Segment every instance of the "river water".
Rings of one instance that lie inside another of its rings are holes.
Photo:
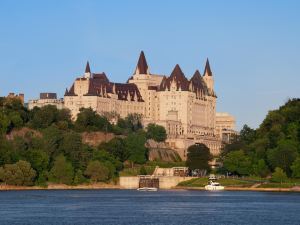
[[[300,225],[300,193],[259,192],[229,191],[218,192],[196,191],[178,190],[151,192],[140,192],[133,190],[36,190],[32,191],[0,191],[0,225],[24,225],[29,224],[50,225],[94,225],[98,224],[113,225],[156,224],[165,225],[222,224],[254,224],[273,225],[280,224],[287,225],[291,224]]]

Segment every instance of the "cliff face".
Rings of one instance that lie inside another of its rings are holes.
[[[112,133],[106,133],[106,134],[103,132],[83,132],[82,135],[82,142],[89,145],[96,147],[103,142],[107,142],[114,138],[116,136]]]
[[[13,129],[10,133],[6,135],[6,139],[8,140],[12,140],[16,137],[21,137],[26,139],[32,137],[42,137],[42,135],[39,131],[31,129],[31,128],[24,127],[20,129]]]
[[[153,140],[149,140],[146,142],[146,146],[149,150],[149,156],[148,156],[150,161],[157,161],[174,162],[178,162],[182,161],[182,160],[177,152],[169,147],[166,143],[162,142],[156,142]]]

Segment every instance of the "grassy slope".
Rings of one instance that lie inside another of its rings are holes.
[[[253,182],[245,180],[230,179],[226,179],[222,178],[217,181],[223,186],[230,186],[245,187],[249,187],[253,185]],[[208,178],[194,178],[194,179],[187,181],[182,182],[178,184],[178,186],[195,187],[203,187],[208,184]]]
[[[280,184],[280,183],[269,182],[268,180],[264,180],[260,182],[256,180],[252,180],[248,178],[242,180],[240,179],[229,179],[222,178],[217,181],[222,185],[224,186],[237,187],[250,187],[257,183],[263,183],[256,187],[261,188],[290,188],[296,186],[300,186],[300,180],[298,179],[294,179],[288,182]],[[187,181],[182,182],[178,184],[178,186],[189,187],[204,187],[208,182],[208,178],[194,178],[194,179]]]

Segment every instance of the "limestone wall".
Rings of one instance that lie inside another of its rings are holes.
[[[175,187],[178,183],[192,179],[192,177],[188,177],[170,176],[161,176],[163,177],[158,177],[159,179],[159,188],[162,189],[169,189]],[[139,186],[139,177],[133,176],[129,177],[120,177],[120,186],[121,188],[130,189],[137,189]]]

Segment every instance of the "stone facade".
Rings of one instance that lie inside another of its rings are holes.
[[[191,144],[200,143],[206,144],[214,155],[218,155],[221,147],[221,141],[219,137],[215,135],[216,112],[216,95],[214,91],[214,83],[213,74],[207,59],[203,75],[203,77],[197,69],[192,78],[188,79],[182,71],[179,65],[176,65],[170,76],[155,74],[151,74],[144,53],[141,52],[134,74],[128,79],[127,83],[114,83],[109,80],[105,73],[92,73],[88,62],[85,72],[81,77],[77,78],[71,87],[66,90],[64,97],[65,107],[70,109],[74,120],[79,112],[80,108],[91,108],[101,114],[106,115],[109,113],[123,118],[132,113],[136,113],[142,115],[142,121],[145,126],[150,123],[155,123],[163,126],[166,128],[168,136],[167,142],[172,148],[176,149],[182,158],[186,159],[186,150]]]
[[[39,99],[31,100],[28,101],[28,109],[32,109],[35,107],[42,107],[48,105],[53,105],[57,107],[59,109],[63,109],[64,107],[64,103],[63,99],[57,99],[57,94],[55,93],[40,93],[40,97]]]
[[[231,115],[228,113],[216,113],[216,117],[215,134],[225,143],[230,143],[233,137],[237,135],[237,133],[235,130],[235,118]]]

